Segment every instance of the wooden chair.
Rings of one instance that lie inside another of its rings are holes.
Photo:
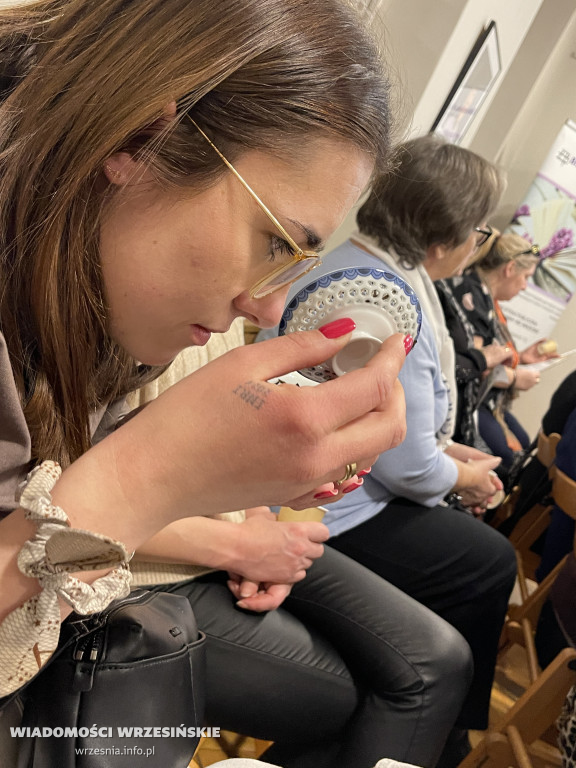
[[[538,586],[536,590],[529,595],[523,570],[523,557],[517,553],[519,575],[518,580],[522,597],[521,605],[510,605],[503,630],[499,653],[503,654],[514,644],[520,644],[526,648],[529,674],[532,682],[536,680],[539,674],[539,670],[534,640],[535,629],[541,609],[558,574],[564,565],[566,557],[559,563]],[[556,504],[567,514],[576,519],[576,482],[559,469],[555,468],[552,481],[552,495]],[[576,552],[576,536],[573,550]]]
[[[556,658],[537,678],[496,726],[491,727],[481,741],[460,764],[459,768],[509,768],[513,766],[520,768],[542,768],[561,764],[560,752],[547,741],[543,739],[554,725],[570,688],[576,683],[576,649],[566,648]]]
[[[576,481],[571,478],[562,471],[556,467],[554,472],[552,494],[556,505],[564,512],[571,517],[576,519]]]
[[[514,546],[521,559],[522,576],[526,578],[533,578],[541,558],[531,548],[541,535],[545,532],[549,525],[553,504],[543,504],[539,501],[521,518],[510,535],[509,540]],[[552,433],[548,436],[540,432],[538,438],[537,451],[536,455],[538,459],[548,470],[550,478],[552,480],[556,469],[554,464],[557,446],[562,437],[557,433]]]
[[[530,681],[534,682],[540,674],[534,638],[538,619],[543,605],[547,598],[558,573],[564,565],[566,558],[564,558],[548,575],[531,594],[524,592],[521,604],[509,606],[505,623],[503,628],[499,650],[499,655],[506,653],[512,645],[518,644],[524,647],[526,651],[528,670]],[[521,572],[522,566],[522,560],[518,557],[519,579],[520,588],[526,590],[526,583]]]

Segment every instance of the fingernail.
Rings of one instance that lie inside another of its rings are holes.
[[[413,337],[409,334],[407,334],[404,338],[404,345],[406,356],[410,352],[414,345],[414,341]]]
[[[355,322],[350,318],[340,318],[324,325],[319,328],[320,332],[327,338],[332,339],[338,338],[353,331],[356,327]]]
[[[363,481],[361,481],[348,486],[341,492],[344,494],[349,493],[355,490],[363,485]]]
[[[372,467],[369,467],[369,468],[362,470],[356,473],[359,478],[369,474],[371,471]]]
[[[314,496],[315,499],[323,499],[332,498],[337,495],[337,492],[331,492],[327,491],[329,492],[322,492],[315,495]]]

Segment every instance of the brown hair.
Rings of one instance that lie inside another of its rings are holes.
[[[538,248],[521,236],[513,233],[506,233],[497,235],[489,241],[489,248],[481,257],[474,261],[473,266],[485,272],[492,272],[512,260],[518,269],[529,269],[539,262]]]
[[[370,195],[358,212],[357,221],[361,233],[374,237],[382,249],[393,247],[403,262],[414,267],[424,261],[428,247],[437,244],[455,247],[463,243],[470,235],[473,228],[481,225],[496,207],[504,188],[504,179],[496,167],[475,153],[444,141],[435,135],[430,134],[403,143],[398,147],[394,172],[380,176],[373,185]]]
[[[100,215],[111,188],[102,189],[104,160],[119,149],[138,153],[152,168],[160,182],[180,186],[212,183],[226,169],[183,115],[188,111],[232,161],[245,149],[297,150],[313,132],[351,141],[384,169],[388,158],[390,127],[388,88],[379,51],[348,4],[340,0],[62,0],[45,0],[0,12],[0,91],[4,100],[0,108],[0,328],[5,337],[32,440],[33,458],[54,458],[67,465],[90,446],[89,417],[94,408],[137,387],[147,374],[107,334],[107,312],[100,275],[98,244]],[[178,101],[178,117],[157,129],[167,103]]]

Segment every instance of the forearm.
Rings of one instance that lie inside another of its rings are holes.
[[[481,378],[487,368],[486,359],[480,350],[470,349],[464,352],[456,350],[456,379],[459,384],[468,382],[468,381]]]
[[[457,469],[457,478],[452,490],[456,492],[459,492],[476,484],[477,480],[477,472],[473,465],[467,463],[453,457],[450,457]]]
[[[152,561],[196,564],[218,569],[234,571],[238,561],[238,551],[242,541],[242,532],[238,524],[214,518],[198,517],[176,521],[156,534],[137,549],[137,554],[140,559]]]
[[[269,514],[254,514],[242,523],[199,517],[181,520],[169,526],[139,548],[138,553],[140,558],[202,565],[238,574],[249,580],[256,582],[292,583],[303,578],[312,561],[323,554],[322,542],[328,538],[328,529],[323,524],[315,522],[278,522],[275,515]]]
[[[425,506],[434,506],[448,493],[452,490],[457,474],[452,460],[434,446],[433,452],[428,458],[425,466],[415,462],[407,450],[396,456],[382,455],[373,467],[371,475],[395,495],[404,497]]]
[[[498,389],[508,389],[514,385],[516,381],[516,369],[503,365],[499,365],[494,369],[498,374],[492,383],[491,386]]]
[[[68,517],[70,527],[98,533],[122,543],[129,553],[175,519],[174,508],[167,502],[154,504],[157,498],[152,492],[146,500],[148,486],[155,487],[154,463],[150,466],[150,457],[143,456],[144,451],[126,450],[122,461],[117,460],[121,432],[131,429],[129,425],[101,442],[63,472],[51,491],[52,503],[62,508]],[[0,522],[0,574],[2,589],[0,596],[0,620],[16,607],[41,590],[37,580],[23,575],[18,568],[17,558],[24,544],[35,537],[36,525],[26,520],[23,509],[18,509]],[[124,480],[132,474],[131,482],[136,483],[138,468],[140,490],[129,503]],[[75,575],[83,581],[90,583],[106,572],[101,570],[86,570]],[[63,606],[62,616],[70,612],[69,606]]]

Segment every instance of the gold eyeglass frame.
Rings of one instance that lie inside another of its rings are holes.
[[[190,115],[186,115],[191,122],[206,141],[240,182],[281,234],[290,247],[294,251],[292,261],[288,264],[281,265],[256,283],[250,290],[250,297],[255,298],[262,298],[294,282],[304,275],[311,271],[322,262],[322,257],[314,251],[301,249],[268,208],[235,168],[226,158]],[[295,278],[284,283],[271,284],[274,278],[292,268],[296,264],[305,260],[314,260],[313,264],[299,274]]]

